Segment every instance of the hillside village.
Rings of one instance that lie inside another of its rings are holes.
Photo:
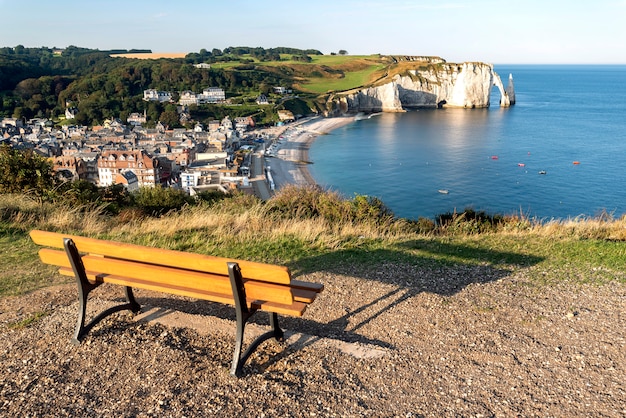
[[[59,127],[47,119],[32,119],[27,121],[13,118],[0,119],[0,135],[3,142],[19,149],[31,149],[38,154],[53,160],[55,173],[59,179],[70,181],[84,180],[101,187],[122,184],[131,192],[143,187],[167,187],[180,188],[192,195],[202,191],[217,190],[226,192],[237,189],[252,193],[248,178],[250,174],[250,160],[252,151],[272,138],[256,128],[253,117],[226,118],[210,121],[206,126],[197,122],[192,129],[170,129],[159,121],[155,128],[145,128],[146,114],[132,113],[125,122],[119,119],[106,119],[102,125],[92,127],[69,125]],[[182,91],[178,104],[179,117],[184,120],[187,115],[186,108],[189,104],[222,103],[225,99],[224,90],[217,88],[207,88],[201,95]],[[169,91],[145,90],[144,101],[172,102],[172,95]],[[293,113],[279,110],[280,124],[294,119]],[[67,120],[73,119],[72,109],[68,108],[65,115]]]

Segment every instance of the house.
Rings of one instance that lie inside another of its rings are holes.
[[[286,95],[284,94],[292,93],[292,90],[285,87],[279,86],[272,87],[275,94]]]
[[[211,65],[207,63],[198,63],[200,64],[195,64],[194,67],[200,69],[210,69],[211,67]]]
[[[245,131],[254,127],[255,125],[254,120],[252,117],[248,116],[246,117],[239,117],[235,118],[235,129],[242,131]]]
[[[57,177],[66,181],[87,180],[87,165],[82,159],[77,157],[74,155],[62,155],[54,158],[53,169]]]
[[[127,121],[131,126],[140,126],[145,123],[146,123],[147,119],[146,113],[145,109],[143,114],[137,113],[132,113],[128,116]]]
[[[226,115],[222,121],[221,120],[221,125],[222,129],[226,131],[230,131],[233,130],[233,123],[231,119],[227,116]]]
[[[76,116],[78,112],[78,108],[74,107],[70,107],[65,110],[65,119],[68,120],[75,119]]]
[[[196,151],[195,148],[190,148],[180,146],[173,148],[170,152],[166,154],[167,158],[175,162],[177,166],[183,168],[194,162],[195,160]]]
[[[179,104],[186,106],[191,105],[196,105],[199,103],[199,99],[195,92],[189,91],[184,91],[180,93]]]
[[[220,126],[220,121],[218,120],[210,120],[208,124],[208,131],[211,132],[216,132],[219,130]]]
[[[139,184],[138,179],[136,175],[133,171],[127,170],[118,173],[115,179],[115,184],[122,184],[129,192],[133,192],[139,189]]]
[[[160,184],[161,178],[158,160],[155,159],[144,150],[104,150],[98,159],[97,165],[98,167],[99,186],[109,186],[115,184],[118,174],[124,171],[132,171],[137,177],[139,187],[153,187]]]
[[[189,194],[193,194],[193,188],[198,186],[200,175],[201,177],[201,172],[197,170],[192,171],[185,171],[180,173],[180,184],[183,190],[184,190]]]
[[[144,94],[143,101],[149,101],[170,102],[172,99],[172,95],[170,92],[160,91],[153,89],[144,90]]]
[[[21,119],[13,118],[3,118],[0,122],[0,126],[4,128],[11,126],[15,128],[21,128],[23,127],[23,123]]]
[[[225,101],[225,93],[223,89],[218,87],[210,87],[203,90],[202,98],[201,100],[205,103],[219,103]]]
[[[267,96],[264,94],[260,94],[255,102],[259,105],[265,105],[269,104],[269,102]]]

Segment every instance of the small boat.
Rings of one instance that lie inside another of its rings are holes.
[[[518,163],[517,165],[520,167],[525,167],[525,163]]]
[[[439,189],[438,192],[442,194],[447,194],[450,192],[446,189]]]
[[[492,155],[491,158],[493,160],[497,160],[499,157],[496,155]]]
[[[578,165],[581,163],[578,161],[574,161],[573,163],[574,165]]]
[[[539,170],[539,174],[544,175],[546,174],[546,171],[545,170],[541,170],[540,172]]]

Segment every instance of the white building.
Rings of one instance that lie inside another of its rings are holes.
[[[127,123],[128,123],[134,126],[140,126],[145,123],[146,123],[147,119],[146,113],[145,110],[143,114],[139,113],[131,113],[127,119]]]
[[[146,101],[151,101],[168,102],[172,100],[172,93],[164,91],[159,91],[155,89],[149,89],[144,91],[144,95],[143,100]]]
[[[210,87],[203,90],[202,99],[205,103],[217,103],[225,101],[225,93],[223,89],[218,87]]]
[[[196,93],[189,91],[184,91],[180,93],[179,104],[184,106],[193,105],[197,105],[199,102],[199,98],[197,94],[196,96]]]
[[[201,173],[200,171],[182,171],[179,176],[181,184],[182,189],[186,191],[188,194],[192,194],[192,189],[198,186],[199,180]]]

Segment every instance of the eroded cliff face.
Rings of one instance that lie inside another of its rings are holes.
[[[337,98],[340,109],[349,112],[395,112],[402,111],[407,108],[436,107],[480,108],[489,107],[491,90],[494,85],[499,89],[501,97],[501,106],[506,107],[511,105],[510,95],[514,96],[511,77],[506,91],[503,86],[499,74],[495,73],[491,64],[467,62],[460,64],[441,63],[408,71],[403,74],[398,74],[393,77],[391,82],[350,93]]]

